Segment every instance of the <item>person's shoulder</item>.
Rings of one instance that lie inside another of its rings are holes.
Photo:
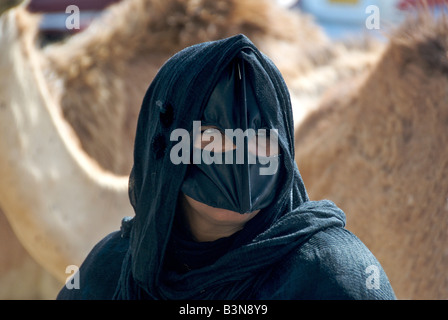
[[[112,298],[121,270],[121,265],[129,245],[129,239],[122,236],[122,231],[116,231],[109,234],[95,245],[81,265],[74,277],[78,277],[79,281],[79,286],[70,288],[64,284],[56,299],[108,299]]]
[[[273,296],[280,299],[394,299],[395,296],[388,279],[381,265],[375,257],[359,238],[344,228],[328,228],[313,235],[304,243],[299,246],[279,263],[272,272],[272,279],[277,279],[269,287]]]
[[[359,238],[345,228],[336,227],[323,230],[315,234],[311,237],[300,247],[292,253],[291,258],[295,255],[301,256],[307,259],[318,259],[319,263],[324,267],[336,267],[341,268],[344,266],[351,265],[347,262],[358,262],[363,259],[367,263],[373,263],[378,262],[372,253]]]

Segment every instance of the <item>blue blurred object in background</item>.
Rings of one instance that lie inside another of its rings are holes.
[[[397,25],[405,19],[406,14],[421,10],[427,6],[431,11],[436,12],[447,9],[448,0],[301,0],[295,7],[300,9],[315,16],[316,20],[325,30],[331,38],[345,38],[365,34],[367,33],[375,36],[382,37],[383,32],[389,28]],[[366,21],[375,14],[379,15],[379,29],[366,27]]]

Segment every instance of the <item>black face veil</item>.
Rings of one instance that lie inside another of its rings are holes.
[[[270,128],[262,118],[255,91],[249,77],[246,73],[245,60],[238,55],[222,73],[213,91],[205,108],[201,121],[202,126],[211,127],[214,132],[215,148],[210,152],[202,148],[202,135],[193,138],[193,161],[188,170],[182,188],[182,192],[193,199],[213,207],[231,210],[242,214],[265,208],[272,202],[275,196],[279,172],[278,140],[276,134],[277,130]],[[255,55],[251,52],[246,54]]]

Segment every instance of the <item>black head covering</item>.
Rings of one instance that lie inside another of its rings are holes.
[[[130,176],[129,191],[130,199],[136,213],[130,237],[130,246],[124,260],[115,298],[120,299],[150,298],[155,299],[201,299],[205,298],[224,299],[250,298],[250,291],[263,281],[267,268],[274,265],[318,231],[334,226],[345,226],[345,214],[329,201],[310,202],[294,159],[294,131],[291,104],[287,87],[280,73],[271,60],[259,51],[245,35],[238,35],[227,39],[199,44],[185,49],[175,55],[162,67],[146,93],[139,116],[134,149],[134,165]],[[201,120],[208,101],[222,73],[237,57],[244,60],[246,79],[250,81],[261,115],[266,127],[278,129],[278,142],[281,153],[279,180],[274,201],[256,216],[234,237],[231,248],[212,264],[182,274],[163,270],[164,260],[171,233],[179,195],[188,164],[173,164],[170,160],[170,150],[176,142],[170,141],[170,133],[177,128],[182,128],[191,133],[194,120]]]

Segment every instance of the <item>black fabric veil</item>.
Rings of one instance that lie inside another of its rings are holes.
[[[268,275],[269,269],[314,234],[324,229],[335,226],[343,227],[345,223],[345,214],[330,201],[309,201],[306,190],[294,159],[294,131],[291,104],[287,87],[280,73],[271,60],[259,51],[245,35],[238,35],[227,39],[199,44],[185,49],[168,60],[160,70],[146,93],[139,116],[134,149],[134,164],[129,183],[129,196],[135,211],[130,238],[130,245],[124,260],[114,299],[230,299],[247,298]],[[205,106],[222,70],[237,57],[244,60],[250,80],[255,89],[262,116],[270,128],[278,129],[280,147],[282,155],[280,165],[282,173],[275,201],[247,223],[245,227],[236,237],[231,249],[212,264],[183,274],[165,271],[162,267],[173,223],[180,190],[188,164],[175,165],[170,160],[170,150],[176,142],[170,141],[170,133],[177,128],[183,128],[190,132],[194,120],[200,120]]]

